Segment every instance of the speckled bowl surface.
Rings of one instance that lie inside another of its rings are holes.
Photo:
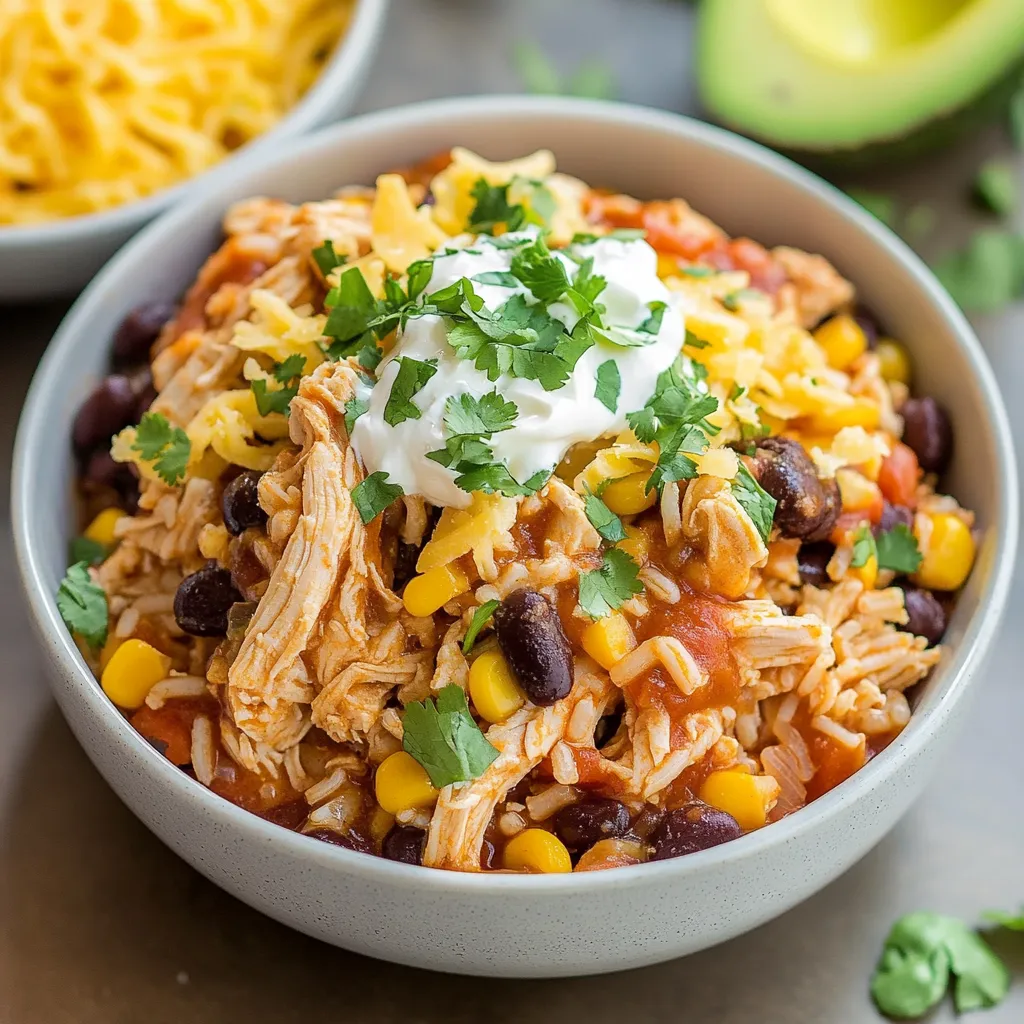
[[[942,755],[955,756],[954,727],[1000,621],[1007,595],[1017,535],[1017,486],[1008,424],[990,368],[968,324],[922,264],[901,242],[843,195],[780,157],[727,133],[674,115],[618,105],[568,99],[507,97],[434,102],[361,118],[295,143],[258,166],[249,165],[154,223],[109,264],[72,309],[39,367],[19,428],[13,486],[13,520],[23,585],[52,670],[54,692],[73,730],[96,765],[132,810],[163,840],[202,873],[249,904],[311,935],[362,953],[418,966],[465,973],[536,977],[602,972],[648,964],[708,947],[774,917],[815,892],[859,859],[903,814]],[[218,798],[157,754],[107,701],[61,623],[53,598],[65,566],[67,540],[75,531],[69,434],[75,409],[104,372],[109,340],[122,315],[139,300],[178,297],[218,241],[220,217],[230,202],[259,192],[298,201],[322,197],[344,183],[371,183],[378,172],[420,159],[457,143],[495,159],[507,159],[544,146],[555,150],[561,170],[643,197],[683,196],[732,233],[824,253],[857,284],[864,299],[914,354],[919,388],[946,403],[956,426],[956,455],[947,486],[977,512],[983,537],[979,560],[948,628],[946,656],[921,691],[914,717],[902,735],[853,778],[783,821],[718,848],[673,860],[580,875],[534,876],[453,873],[408,866],[322,844],[272,825]]]
[[[120,246],[149,221],[189,195],[214,186],[223,174],[231,174],[243,164],[278,150],[291,139],[335,120],[350,110],[367,75],[386,20],[388,0],[359,0],[344,37],[310,89],[273,127],[207,171],[139,200],[89,215],[26,226],[0,226],[0,304],[72,295],[84,286]]]

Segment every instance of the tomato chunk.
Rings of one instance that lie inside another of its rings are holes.
[[[879,472],[878,483],[885,498],[892,504],[913,508],[916,503],[916,490],[920,474],[917,457],[913,450],[903,443],[897,443],[890,454],[884,458]]]

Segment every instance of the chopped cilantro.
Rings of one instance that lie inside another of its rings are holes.
[[[345,413],[344,420],[347,432],[351,435],[355,423],[358,418],[368,411],[369,405],[369,401],[353,395],[345,404]]]
[[[518,288],[520,283],[514,275],[506,271],[486,271],[473,276],[471,280],[476,283],[487,285],[492,285],[501,287]]]
[[[660,330],[667,304],[662,301],[655,301],[648,304],[649,315],[636,329],[638,333],[646,334],[657,335]]]
[[[1011,217],[1017,208],[1018,200],[1018,185],[1016,168],[1005,160],[993,159],[985,162],[978,171],[974,181],[973,190],[974,197],[980,205],[1003,218]]]
[[[595,396],[607,409],[613,413],[617,411],[618,403],[621,390],[621,375],[617,363],[612,358],[599,365],[596,374]]]
[[[410,300],[417,298],[424,290],[429,283],[433,273],[433,258],[428,258],[415,261],[407,267],[407,278],[408,296]]]
[[[289,414],[291,400],[295,397],[299,390],[297,381],[301,376],[305,367],[305,357],[300,354],[293,354],[275,366],[272,372],[273,378],[283,387],[273,390],[268,389],[266,380],[258,379],[251,381],[251,388],[254,395],[258,411],[261,416],[267,416],[273,413]]]
[[[907,914],[896,922],[887,936],[881,958],[871,981],[871,994],[880,1011],[892,1017],[903,1019],[922,1017],[943,998],[949,986],[951,976],[955,977],[954,1003],[958,1012],[995,1006],[1005,998],[1009,987],[1009,971],[976,932],[956,918],[929,912]]]
[[[639,566],[626,552],[616,548],[605,550],[601,568],[580,574],[578,602],[583,611],[593,619],[602,618],[618,608],[631,597],[643,590],[643,585],[638,578]]]
[[[741,460],[736,476],[731,482],[731,489],[734,496],[754,524],[763,541],[767,543],[772,527],[777,502],[775,498],[762,488]]]
[[[875,539],[870,527],[863,523],[854,533],[852,555],[850,565],[854,568],[860,568],[866,565],[872,557],[877,558],[877,549]]]
[[[324,279],[336,268],[344,264],[348,258],[344,255],[335,252],[333,241],[328,239],[312,250],[312,256]]]
[[[101,563],[107,558],[111,550],[108,546],[85,536],[77,536],[71,541],[69,551],[71,564],[82,562],[90,567]]]
[[[728,310],[732,312],[738,311],[744,301],[760,297],[763,293],[757,289],[751,288],[743,288],[736,291],[726,294],[721,300],[722,305]]]
[[[287,357],[284,361],[276,365],[273,372],[275,379],[282,384],[289,384],[295,377],[301,377],[304,372],[306,359],[303,355],[297,353]]]
[[[400,485],[388,483],[386,472],[378,471],[367,477],[352,490],[351,497],[364,525],[369,523],[388,506],[404,493]]]
[[[620,519],[596,494],[588,493],[585,498],[585,512],[588,519],[598,533],[604,540],[615,543],[625,539],[627,535]]]
[[[879,569],[888,569],[903,574],[914,573],[919,567],[923,557],[919,549],[917,541],[911,530],[904,523],[898,523],[891,530],[880,533],[876,540],[876,552]]]
[[[484,493],[499,493],[510,497],[531,495],[541,488],[551,476],[552,470],[540,470],[521,484],[513,477],[507,467],[502,463],[491,463],[479,465],[460,463],[457,468],[461,474],[455,478],[456,485],[469,492],[480,491]],[[463,465],[469,466],[462,472]]]
[[[499,185],[491,185],[482,177],[476,181],[471,190],[471,195],[475,201],[475,205],[469,216],[467,227],[472,232],[493,234],[496,227],[503,224],[507,232],[519,231],[527,221],[526,209],[520,204],[510,204],[508,197],[510,183]]]
[[[91,579],[85,560],[70,566],[60,584],[56,597],[58,611],[71,632],[81,637],[94,649],[102,646],[106,641],[109,621],[106,595],[103,589]]]
[[[153,463],[154,470],[166,484],[174,486],[184,478],[191,450],[189,437],[182,428],[172,426],[162,414],[154,412],[146,412],[139,423],[131,449],[139,453],[144,461]]]
[[[383,417],[386,423],[394,427],[409,419],[420,419],[421,411],[411,400],[437,372],[436,360],[421,361],[406,356],[398,359],[399,368],[384,409]]]
[[[463,655],[469,655],[480,632],[490,619],[501,603],[497,600],[490,600],[476,608],[468,628],[462,644]]]
[[[355,266],[343,272],[336,287],[331,289],[324,302],[330,310],[324,329],[325,336],[336,339],[329,352],[333,358],[340,358],[353,353],[363,346],[369,338],[369,324],[379,313],[379,304],[372,294],[360,269]]]
[[[718,272],[715,268],[699,265],[692,265],[679,268],[679,271],[682,275],[698,279],[716,276]]]
[[[434,786],[438,788],[478,778],[498,756],[498,750],[488,742],[470,713],[465,693],[458,685],[451,684],[441,689],[435,701],[413,702],[406,706],[403,718],[403,747],[427,772]]]
[[[699,350],[710,347],[710,343],[694,334],[688,327],[685,332],[684,346],[690,347]]]
[[[569,282],[564,265],[549,250],[542,236],[538,235],[533,243],[516,253],[512,260],[511,267],[511,274],[526,286],[538,301],[544,303],[556,301],[563,296],[569,287]]]
[[[514,402],[506,401],[495,390],[484,394],[478,399],[468,394],[449,398],[446,404],[444,423],[449,435],[486,435],[510,429],[518,416],[518,410]]]
[[[707,448],[707,436],[718,432],[705,418],[719,408],[717,399],[706,392],[699,365],[682,355],[673,365],[659,375],[655,392],[642,409],[628,414],[626,420],[642,443],[658,442],[660,454],[658,462],[647,484],[647,490],[657,489],[660,494],[664,482],[693,478],[696,474],[696,463],[687,456],[701,453]]]

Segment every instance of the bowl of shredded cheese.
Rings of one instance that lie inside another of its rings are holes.
[[[385,18],[386,0],[13,0],[0,4],[0,302],[74,293],[121,243],[205,175],[342,115],[350,108],[368,68]]]

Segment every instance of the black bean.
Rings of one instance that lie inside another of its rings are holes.
[[[384,838],[382,843],[381,854],[384,858],[410,864],[422,864],[422,850],[426,834],[423,830],[410,826],[395,824]]]
[[[659,860],[677,857],[713,847],[739,837],[743,833],[736,820],[729,814],[697,800],[667,814],[652,835],[651,840],[654,849],[653,860]]]
[[[258,493],[258,485],[261,474],[255,471],[244,471],[234,478],[225,486],[222,497],[222,511],[225,525],[231,534],[238,536],[248,527],[261,526],[267,521],[267,513],[259,506]]]
[[[798,562],[801,582],[818,587],[826,586],[830,582],[826,568],[834,553],[836,546],[826,541],[801,543],[798,553]]]
[[[602,839],[622,837],[630,830],[630,816],[627,806],[613,799],[592,798],[564,807],[557,813],[554,823],[554,831],[570,851],[582,853]]]
[[[197,636],[224,636],[227,631],[229,610],[234,603],[241,601],[241,596],[235,588],[229,572],[210,562],[203,568],[184,578],[177,588],[174,600],[174,613],[177,624],[184,632]]]
[[[889,532],[899,525],[903,525],[912,528],[914,515],[912,510],[902,505],[896,505],[884,500],[882,513],[878,523],[874,526],[873,531],[877,537],[878,533]]]
[[[941,603],[930,591],[907,586],[904,590],[904,602],[909,621],[904,625],[898,625],[898,629],[926,638],[930,646],[939,643],[946,629],[947,624],[946,613]]]
[[[525,693],[535,705],[548,706],[567,696],[573,685],[573,664],[570,646],[556,611],[543,595],[523,587],[507,596],[496,611],[494,617],[495,630],[501,651]]]
[[[928,472],[941,473],[948,465],[953,445],[953,434],[951,422],[945,410],[931,397],[908,399],[899,410],[904,419],[904,432],[902,440],[916,453],[921,468]]]
[[[799,538],[812,541],[825,539],[831,533],[841,508],[838,488],[834,480],[823,480],[819,478],[814,464],[802,446],[793,439],[774,436],[760,439],[755,442],[756,448],[752,472],[760,484],[777,502],[774,521],[784,537]]]
[[[82,404],[74,420],[72,438],[75,449],[83,455],[95,448],[109,445],[112,436],[123,428],[135,422],[136,396],[128,377],[116,373],[105,378]]]
[[[117,492],[118,504],[132,515],[136,511],[139,496],[138,479],[134,468],[129,464],[115,462],[107,450],[101,449],[91,454],[83,472],[83,483],[87,491],[92,485],[102,488],[110,488]]]
[[[358,852],[372,854],[372,847],[368,840],[355,832],[342,833],[326,828],[318,828],[302,833],[317,840]]]
[[[119,326],[114,336],[112,354],[116,366],[139,364],[148,361],[150,348],[155,341],[163,325],[175,315],[175,305],[165,302],[155,301],[142,304],[130,311]]]
[[[862,307],[858,307],[853,318],[861,328],[864,333],[867,343],[869,349],[875,349],[880,332],[877,319],[868,311]]]

